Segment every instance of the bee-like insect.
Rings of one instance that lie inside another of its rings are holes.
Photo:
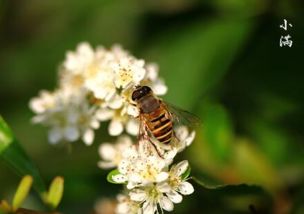
[[[179,122],[183,119],[190,122],[197,123],[198,121],[197,117],[185,111],[178,109],[174,108],[166,103],[156,96],[154,94],[151,88],[147,86],[137,86],[132,95],[132,99],[136,104],[139,110],[139,119],[140,123],[139,134],[139,138],[148,139],[153,145],[159,154],[159,152],[151,139],[149,138],[154,137],[161,145],[170,145],[173,140],[178,140],[174,132],[174,125]]]

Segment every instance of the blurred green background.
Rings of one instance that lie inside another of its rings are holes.
[[[160,76],[164,77],[169,89],[165,99],[198,115],[203,122],[195,142],[179,159],[189,159],[192,168],[192,174],[209,184],[235,184],[244,183],[261,185],[267,193],[254,192],[249,193],[241,189],[209,190],[196,186],[196,192],[191,196],[186,197],[183,203],[176,206],[175,213],[282,213],[286,210],[291,213],[304,213],[304,134],[303,130],[304,84],[303,64],[304,38],[304,5],[301,0],[123,0],[29,0],[25,1],[11,0],[1,0],[0,5],[0,112],[13,129],[21,143],[40,169],[47,183],[56,175],[65,176],[65,194],[59,210],[65,213],[92,213],[96,200],[108,197],[115,197],[121,187],[106,182],[107,171],[97,168],[98,155],[97,150],[99,143],[110,139],[106,133],[107,124],[103,124],[93,146],[87,147],[81,142],[74,143],[71,154],[63,147],[53,147],[47,143],[46,129],[38,125],[32,125],[29,119],[33,116],[28,107],[28,101],[42,89],[52,90],[56,87],[57,67],[64,59],[66,50],[74,50],[79,42],[88,41],[94,46],[101,44],[108,47],[115,43],[119,43],[136,56],[150,62],[157,62],[160,67]],[[0,162],[0,198],[10,199],[20,179],[4,163]],[[34,192],[24,206],[38,209],[44,209]],[[279,46],[280,36],[291,35],[294,44],[291,48]],[[285,17],[294,26],[285,31],[279,27]]]

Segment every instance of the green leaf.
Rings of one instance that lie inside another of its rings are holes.
[[[41,177],[38,169],[33,163],[24,150],[20,145],[14,136],[11,130],[7,124],[0,115],[0,156],[2,160],[6,163],[13,169],[14,169],[17,174],[21,176],[28,175],[32,175],[34,182],[33,186],[40,194],[46,191],[44,183]]]
[[[166,100],[186,109],[193,107],[201,97],[204,94],[213,87],[220,81],[235,57],[247,39],[252,27],[252,22],[246,19],[234,19],[224,18],[226,19],[208,20],[199,20],[188,25],[183,25],[165,32],[157,39],[151,45],[150,49],[148,49],[146,55],[160,65],[160,76],[164,77],[169,89]]]
[[[233,147],[232,143],[234,136],[232,124],[231,120],[228,114],[225,109],[221,106],[217,104],[205,104],[200,115],[204,120],[204,125],[202,130],[205,144],[207,144],[215,158],[217,160],[222,163],[228,161],[231,155]]]
[[[0,117],[0,154],[2,154],[6,147],[10,146],[9,145],[13,140],[13,135],[10,129],[1,116]]]
[[[114,184],[122,184],[120,183],[119,183],[113,180],[113,176],[118,175],[121,173],[117,170],[119,169],[114,169],[116,170],[113,170],[110,172],[109,173],[107,176],[107,181]]]
[[[26,198],[29,192],[33,182],[33,178],[31,176],[27,175],[22,178],[14,196],[12,204],[13,210],[17,210],[21,205]]]
[[[275,192],[283,188],[284,182],[278,172],[270,162],[268,158],[260,151],[258,147],[247,139],[243,138],[237,138],[235,142],[234,156],[233,157],[234,166],[237,170],[239,174],[246,183],[253,183],[258,184],[262,186],[270,192]]]
[[[57,208],[62,198],[64,189],[64,181],[63,177],[57,176],[59,177],[55,177],[50,186],[48,194],[47,193],[46,203],[53,209]]]
[[[267,192],[261,187],[257,185],[246,184],[242,183],[243,184],[227,185],[213,185],[207,184],[195,177],[192,177],[192,179],[195,183],[204,188],[210,190],[214,191],[219,192],[222,194],[230,194],[228,195],[235,194],[266,194]]]

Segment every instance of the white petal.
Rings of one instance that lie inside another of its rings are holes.
[[[176,156],[177,152],[178,151],[174,148],[164,154],[164,159],[165,157],[166,161],[170,161],[168,162],[172,161],[172,159]],[[167,165],[169,165],[168,163]]]
[[[137,189],[138,190],[131,191],[129,194],[131,200],[140,202],[145,200],[147,197],[147,195],[145,191]]]
[[[166,194],[170,200],[174,203],[180,203],[182,200],[182,196],[178,193],[175,191],[170,191],[170,192]]]
[[[87,80],[85,86],[91,91],[93,91],[95,97],[102,100],[109,99],[107,98],[111,96],[116,93],[114,88],[112,89],[109,87],[104,87],[104,82],[103,84],[98,82],[98,83],[91,81]]]
[[[192,184],[191,184],[188,182],[183,182],[178,186],[178,190],[181,194],[186,195],[192,194],[194,192],[194,188],[193,188]]]
[[[132,120],[132,119],[128,121],[126,125],[126,131],[130,134],[134,136],[136,136],[138,133],[139,128],[139,124],[136,120]]]
[[[69,124],[75,124],[77,121],[79,117],[79,112],[78,112],[74,109],[69,109],[67,117],[67,120]]]
[[[122,152],[123,157],[130,159],[135,158],[138,156],[138,152],[136,148],[134,147],[136,146],[132,146],[127,148]]]
[[[53,107],[54,105],[55,99],[54,99],[55,97],[53,93],[44,90],[39,93],[39,97],[32,98],[30,101],[29,105],[32,110],[36,113],[42,113],[48,109]]]
[[[142,66],[143,66],[144,62],[143,60],[140,60],[139,64],[140,65],[135,67],[134,66],[133,73],[133,79],[135,83],[136,84],[137,84],[144,78],[145,74],[145,69],[143,67],[139,67]]]
[[[112,176],[112,179],[117,183],[123,183],[127,181],[127,177],[121,174],[116,175]]]
[[[77,53],[83,55],[81,56],[86,56],[88,58],[92,58],[94,54],[94,52],[91,46],[88,42],[84,42],[80,43],[77,47]]]
[[[156,95],[165,95],[167,93],[168,89],[166,85],[161,81],[160,80],[156,82],[155,82],[152,87],[153,91]]]
[[[116,207],[116,210],[115,210],[117,214],[127,214],[129,213],[129,209],[130,209],[128,205],[128,203],[124,202],[126,203],[118,203]],[[101,213],[103,212],[101,209]]]
[[[123,131],[123,123],[122,125],[121,121],[117,120],[112,120],[109,125],[108,130],[110,135],[112,136],[116,136],[120,135]]]
[[[119,162],[121,163],[118,164],[118,168],[119,172],[123,174],[127,174],[130,167],[130,162],[126,161],[127,160],[123,160]]]
[[[51,144],[55,144],[59,142],[62,138],[62,134],[60,129],[54,128],[50,130],[49,129],[48,135],[48,139]]]
[[[29,103],[29,105],[30,109],[36,113],[43,113],[41,112],[45,111],[45,109],[41,103],[39,99],[40,98],[32,98]]]
[[[99,167],[103,169],[108,169],[116,167],[115,163],[111,162],[100,161],[97,163],[98,167]]]
[[[128,105],[127,108],[127,113],[132,116],[135,117],[137,117],[139,114],[138,108],[137,107],[132,105]]]
[[[171,188],[167,182],[163,182],[158,184],[157,183],[157,188],[158,188],[160,192],[166,193],[171,191]]]
[[[180,162],[175,166],[173,167],[172,171],[174,174],[175,175],[179,177],[188,169],[189,165],[188,161],[187,160],[183,160],[185,161]]]
[[[194,139],[196,134],[195,131],[192,131],[190,135],[186,138],[185,143],[187,146],[191,145],[191,143],[192,143]]]
[[[154,202],[146,201],[143,205],[143,213],[146,214],[154,214],[157,209],[156,204],[152,203]]]
[[[160,200],[159,202],[161,207],[165,210],[168,211],[172,211],[174,208],[174,206],[172,202],[168,197],[164,196],[160,199]]]
[[[140,183],[142,181],[142,177],[137,173],[132,173],[130,177],[129,176],[130,181],[131,181],[135,183]]]
[[[166,180],[169,176],[170,175],[166,172],[163,172],[159,173],[156,177],[156,182],[161,182]]]
[[[100,121],[106,121],[112,118],[114,114],[114,111],[113,110],[105,109],[100,109],[102,110],[97,111],[96,116]]]
[[[119,136],[117,145],[120,151],[121,149],[122,151],[130,147],[131,146],[133,142],[130,136],[126,135]]]
[[[98,129],[100,125],[99,121],[95,119],[92,119],[91,123],[90,124],[91,127],[95,129]]]
[[[177,137],[180,141],[184,141],[188,136],[189,133],[187,127],[185,126],[181,126],[177,128],[176,133]]]
[[[92,129],[88,129],[84,132],[83,137],[84,138],[82,138],[86,145],[91,145],[93,143],[94,137],[94,131]]]
[[[146,78],[147,78],[153,81],[157,79],[158,73],[158,69],[159,71],[158,65],[155,63],[150,63],[146,65],[146,71],[147,69]]]
[[[108,106],[113,109],[118,109],[123,105],[123,101],[122,98],[117,95],[115,97],[108,101]]]
[[[130,181],[129,181],[126,187],[127,187],[128,190],[134,189],[137,185],[138,184]]]
[[[100,145],[98,150],[99,152],[100,157],[105,160],[112,160],[114,159],[116,154],[116,149],[115,151],[114,145],[113,145],[109,143],[104,143]]]
[[[64,136],[66,140],[71,141],[71,142],[76,140],[78,139],[80,134],[77,128],[78,127],[71,126],[69,126],[65,128],[64,131]]]

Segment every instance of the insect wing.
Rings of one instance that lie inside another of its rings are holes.
[[[139,126],[138,139],[139,141],[148,139],[149,137],[149,136],[146,126],[144,117],[141,114],[139,117]]]
[[[163,103],[163,104],[167,110],[171,113],[174,122],[176,126],[184,125],[192,129],[194,129],[198,127],[201,123],[200,119],[195,115],[187,111],[168,103]]]

